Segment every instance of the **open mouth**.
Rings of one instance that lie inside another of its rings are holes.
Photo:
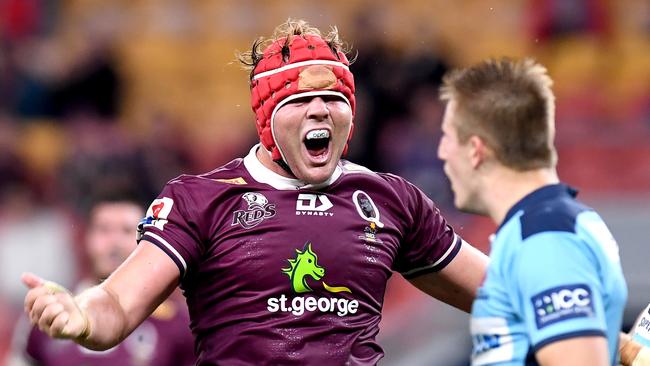
[[[330,139],[330,131],[325,129],[310,130],[306,135],[304,141],[305,146],[308,152],[311,156],[316,157],[321,156],[327,153],[329,147]]]

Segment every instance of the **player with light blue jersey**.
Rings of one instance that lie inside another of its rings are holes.
[[[602,336],[608,338],[608,348],[611,365],[616,363],[616,348],[627,292],[615,240],[598,214],[574,199],[575,191],[561,184],[545,186],[529,194],[510,209],[492,244],[491,261],[484,284],[480,289],[472,311],[471,331],[474,339],[473,364],[528,364],[537,350],[555,341],[582,336]]]
[[[438,151],[455,195],[455,205],[461,210],[488,216],[500,226],[493,241],[486,276],[473,304],[471,326],[473,346],[472,365],[615,365],[618,359],[618,339],[627,293],[627,288],[620,264],[616,241],[596,212],[575,200],[576,191],[560,183],[556,170],[556,151],[554,145],[554,97],[550,88],[552,83],[544,67],[531,60],[515,61],[505,59],[497,61],[492,60],[446,75],[440,97],[447,102],[442,128],[443,134]]]

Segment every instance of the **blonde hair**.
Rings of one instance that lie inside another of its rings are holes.
[[[554,122],[555,98],[551,90],[552,82],[545,67],[529,58],[517,61],[504,58],[499,60],[490,59],[468,68],[453,71],[444,77],[440,92],[441,100],[456,101],[458,117],[455,124],[460,142],[465,143],[473,135],[480,136],[495,153],[497,159],[506,166],[521,171],[555,166],[557,155],[553,142],[555,133]]]
[[[307,21],[299,19],[297,20],[289,18],[287,21],[277,26],[274,31],[272,36],[268,38],[260,37],[254,41],[250,51],[238,53],[236,56],[238,60],[246,70],[250,71],[250,78],[252,81],[253,71],[263,56],[264,50],[271,44],[281,39],[285,39],[285,44],[282,49],[283,57],[288,58],[289,46],[292,36],[317,36],[323,38],[335,55],[340,51],[347,55],[350,51],[347,45],[341,40],[336,26],[331,27],[329,32],[324,37],[319,29],[310,25]]]

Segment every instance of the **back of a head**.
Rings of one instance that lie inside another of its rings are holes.
[[[480,136],[494,153],[497,160],[506,167],[519,171],[554,167],[556,162],[556,152],[553,144],[554,134],[554,96],[551,90],[552,81],[543,66],[530,59],[516,61],[504,58],[500,60],[488,60],[471,67],[455,71],[445,76],[440,96],[444,100],[452,100],[456,102],[458,117],[456,127],[460,141],[464,143],[473,135]]]

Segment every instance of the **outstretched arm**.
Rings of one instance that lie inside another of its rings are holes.
[[[103,350],[113,347],[125,338],[171,293],[178,283],[179,277],[178,267],[164,252],[154,245],[143,240],[129,257],[106,281],[75,296],[56,284],[43,280],[32,274],[24,274],[22,280],[30,289],[25,298],[25,310],[33,324],[52,337],[70,339],[90,349]]]
[[[444,268],[441,271],[422,275],[410,280],[412,284],[424,292],[437,299],[466,312],[470,312],[473,300],[476,296],[477,290],[484,278],[486,272],[488,261],[488,257],[477,249],[467,243],[463,242],[461,249],[453,260]]]

